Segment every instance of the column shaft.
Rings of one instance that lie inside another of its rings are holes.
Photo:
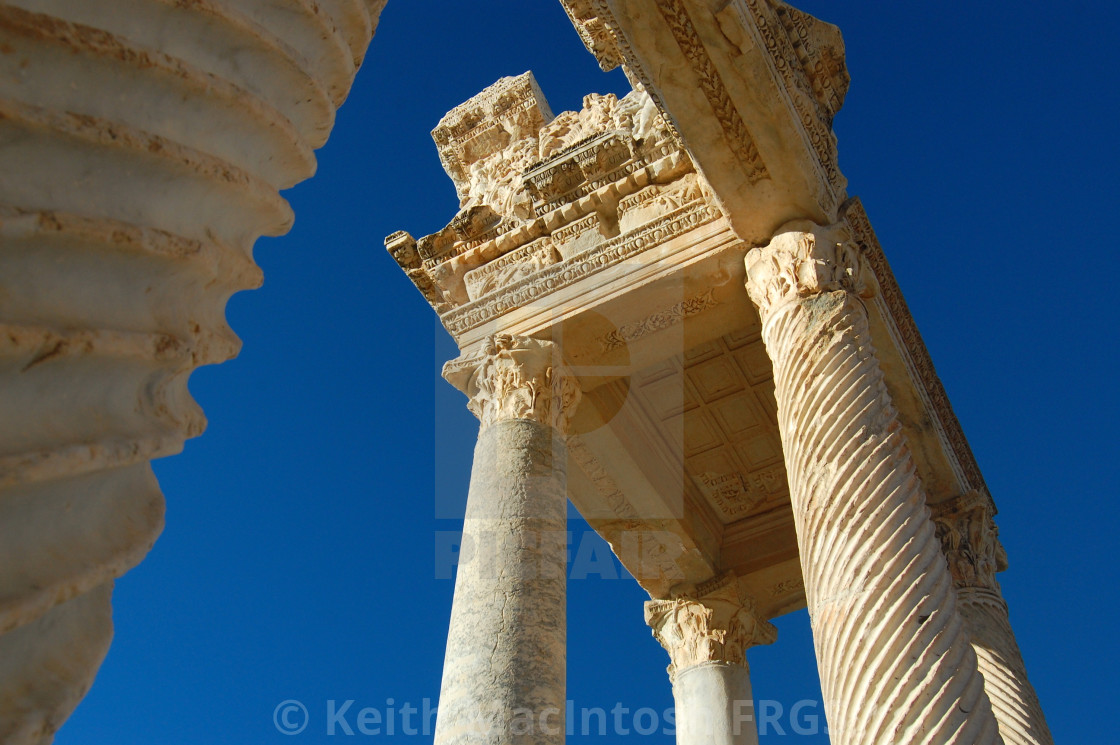
[[[481,421],[472,471],[435,734],[436,745],[562,745],[565,739],[566,591],[566,431],[581,394],[576,383],[560,362],[557,349],[551,343],[500,334],[489,339],[478,352],[447,363],[443,376],[469,396],[468,407]]]
[[[673,680],[676,721],[676,742],[680,745],[758,745],[757,726],[754,715],[749,669],[743,664],[713,661],[693,666],[675,674]]]
[[[482,430],[476,446],[445,661],[435,740],[448,745],[455,743],[560,743],[564,742],[566,598],[565,569],[566,533],[565,450],[561,438],[549,427],[528,419],[498,422]]]
[[[966,622],[1001,736],[1008,745],[1054,745],[1037,696],[1028,678],[1025,665],[1009,621],[1007,605],[1002,596],[995,573],[1006,568],[1006,556],[999,542],[994,517],[994,506],[987,496],[978,492],[970,492],[934,506],[934,522],[958,596],[961,615]]]
[[[1047,724],[1037,695],[1029,680],[1023,659],[1010,624],[1006,603],[996,594],[986,590],[962,589],[958,591],[961,613],[971,633],[972,643],[978,659],[978,667],[985,681],[985,688],[999,726],[999,731],[1006,745],[1053,745],[1053,739]]]
[[[762,314],[764,343],[773,362],[780,429],[825,706],[833,741],[839,745],[871,745],[879,743],[992,743],[1001,742],[966,630],[957,611],[955,594],[925,503],[925,498],[871,343],[866,310],[856,293],[859,260],[846,237],[809,224],[783,229],[765,249],[755,249],[747,256],[748,290]]]

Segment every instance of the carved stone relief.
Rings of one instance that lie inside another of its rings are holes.
[[[860,257],[857,245],[851,241],[849,230],[844,224],[823,228],[806,221],[795,221],[780,227],[768,247],[751,249],[746,258],[748,294],[764,315],[784,304],[809,295],[841,289],[864,294],[866,289],[860,274]]]
[[[444,366],[443,377],[468,396],[468,409],[478,417],[483,428],[500,421],[516,419],[529,419],[567,433],[570,420],[581,397],[581,391],[575,378],[564,366],[554,345],[550,342],[502,334],[491,337],[478,352],[452,360]]]
[[[650,97],[638,89],[620,99],[614,95],[588,95],[581,109],[553,117],[531,73],[502,80],[450,112],[433,132],[443,163],[460,196],[460,210],[443,230],[417,240],[401,231],[386,239],[387,248],[443,319],[454,336],[721,216],[699,175]]]
[[[998,529],[994,522],[994,516],[990,501],[976,491],[934,506],[933,517],[936,533],[942,544],[942,549],[957,589],[976,588],[999,591],[995,574],[1007,568],[1007,557],[998,539]]]
[[[645,604],[645,617],[655,636],[670,655],[671,663],[668,669],[670,677],[687,668],[706,662],[723,662],[745,665],[745,652],[750,647],[774,642],[777,637],[777,630],[757,613],[753,599],[742,593],[734,576],[720,577],[711,588],[700,587],[664,600],[651,600]]]

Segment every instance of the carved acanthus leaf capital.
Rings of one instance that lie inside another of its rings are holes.
[[[937,535],[940,540],[955,586],[959,589],[974,588],[998,591],[998,584],[995,577],[997,572],[1006,569],[1007,562],[1006,555],[999,541],[990,500],[975,491],[933,507],[933,518]]]
[[[764,316],[787,303],[824,292],[844,290],[863,295],[867,289],[862,280],[859,248],[851,239],[847,226],[842,223],[826,227],[804,220],[787,223],[779,229],[768,245],[752,249],[746,256],[747,292]]]
[[[575,377],[562,363],[555,345],[550,342],[529,338],[502,334],[489,337],[479,352],[452,360],[444,366],[443,377],[469,397],[468,407],[479,419],[483,428],[500,421],[519,419],[529,419],[567,433],[570,420],[581,397],[581,391]]]
[[[684,669],[706,662],[723,662],[745,665],[745,651],[752,646],[772,643],[777,637],[777,630],[758,614],[753,601],[739,590],[737,581],[732,577],[720,583],[717,589],[699,597],[684,595],[672,599],[648,601],[645,605],[645,618],[654,635],[670,655],[671,663],[668,670],[671,677]]]

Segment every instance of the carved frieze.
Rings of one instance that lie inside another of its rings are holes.
[[[614,33],[602,12],[592,0],[564,0],[563,6],[585,46],[595,57],[603,71],[610,71],[622,64],[623,60]]]
[[[444,165],[461,195],[460,210],[443,230],[415,241],[399,232],[387,239],[387,248],[456,335],[499,316],[718,216],[718,211],[694,209],[704,193],[690,160],[683,152],[651,99],[639,89],[620,99],[612,95],[588,95],[581,110],[552,116],[531,75],[503,79],[447,115],[433,133]],[[624,223],[620,228],[619,203],[639,191],[664,186],[643,209],[626,203]]]
[[[583,218],[572,222],[552,232],[550,236],[553,243],[562,256],[570,256],[581,250],[589,248],[598,243],[601,238],[600,226],[601,220],[598,213],[593,213]]]
[[[444,324],[452,334],[457,335],[483,324],[512,309],[532,303],[537,299],[639,254],[672,238],[720,218],[722,214],[714,205],[696,202],[632,232],[607,241],[557,264],[547,267],[528,278],[504,288],[503,292],[489,295],[450,311],[443,318]]]
[[[555,264],[560,259],[550,237],[543,237],[464,274],[465,288],[469,298],[473,300],[497,289],[531,276],[542,268]]]
[[[581,396],[578,382],[560,360],[558,351],[552,343],[531,338],[502,335],[495,335],[487,340],[479,351],[450,361],[444,366],[443,375],[445,379],[468,396],[468,409],[478,417],[483,428],[501,421],[527,419],[552,427],[565,434]]]
[[[758,614],[754,601],[739,589],[736,577],[722,577],[711,587],[698,588],[670,599],[648,601],[645,606],[645,618],[654,635],[670,655],[671,663],[668,669],[670,677],[690,667],[707,662],[720,662],[745,665],[745,651],[752,646],[771,643],[777,639],[777,630]]]
[[[767,53],[767,58],[786,92],[811,148],[818,160],[829,184],[838,196],[845,191],[846,180],[840,171],[837,160],[836,140],[831,128],[833,116],[842,104],[848,78],[843,59],[843,45],[835,28],[782,3],[765,0],[741,0],[728,6],[729,10],[747,11],[741,17],[743,25],[753,33]],[[823,37],[828,38],[827,28],[835,34],[828,44],[818,47],[814,42]]]
[[[777,598],[786,595],[804,592],[804,583],[802,578],[798,577],[794,579],[780,581],[769,588],[769,593],[771,598]]]
[[[622,492],[618,485],[579,436],[572,436],[568,442],[568,452],[583,472],[592,482],[604,501],[618,518],[637,520],[638,514],[633,506]]]
[[[750,473],[735,472],[729,473],[718,473],[704,472],[699,475],[700,485],[706,496],[721,512],[727,519],[735,519],[748,514],[769,497],[783,488],[785,476],[784,466],[776,466]]]
[[[842,106],[850,84],[850,78],[846,67],[843,42],[839,29],[783,2],[776,2],[773,7],[785,30],[793,51],[812,89],[814,97],[824,109],[829,123]]]
[[[432,132],[444,168],[454,183],[461,198],[465,197],[471,187],[471,172],[472,166],[503,150],[515,141],[530,139],[553,117],[548,104],[532,74],[528,72],[518,76],[503,78],[469,101],[451,110]]]
[[[535,206],[539,213],[549,212],[588,195],[605,186],[614,183],[647,166],[655,160],[669,155],[677,149],[673,143],[667,142],[637,152],[633,142],[614,133],[582,143],[580,147],[532,167],[525,175],[526,185],[536,201]]]
[[[835,137],[831,129],[832,119],[841,106],[850,80],[845,66],[843,41],[837,29],[778,0],[731,0],[716,13],[718,19],[729,19],[738,29],[724,29],[724,36],[735,39],[745,30],[764,54],[776,82],[784,89],[787,101],[803,131],[804,139],[820,164],[822,174],[837,199],[842,198],[847,182],[838,168]],[[653,0],[677,44],[688,61],[731,146],[753,182],[770,176],[750,135],[689,16],[683,0]],[[602,65],[618,60],[632,79],[639,80],[673,126],[650,72],[644,69],[605,0],[561,0],[583,40]]]
[[[660,216],[681,208],[686,204],[701,199],[708,198],[704,191],[700,175],[690,172],[666,185],[653,184],[633,194],[620,199],[617,209],[617,221],[620,231],[626,232],[642,225]]]
[[[639,321],[623,325],[603,337],[600,341],[605,351],[610,351],[624,346],[648,335],[671,327],[683,322],[687,318],[696,315],[719,304],[714,298],[714,287],[707,290],[654,313]]]

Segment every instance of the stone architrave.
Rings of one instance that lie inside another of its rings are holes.
[[[934,507],[934,522],[957,593],[959,610],[969,629],[986,690],[1004,742],[1008,745],[1052,745],[1053,741],[1037,695],[1028,678],[1026,667],[1009,621],[1008,609],[995,575],[1006,567],[1006,557],[999,542],[990,500],[975,491]]]
[[[569,420],[582,395],[573,376],[561,365],[555,345],[533,339],[501,335],[491,337],[479,352],[447,363],[443,377],[469,396],[468,407],[480,420],[463,531],[463,548],[457,575],[434,742],[443,745],[488,743],[493,745],[563,743],[565,736],[566,582],[566,436]]]
[[[668,670],[673,686],[676,716],[677,742],[683,745],[756,745],[758,741],[749,673],[744,654],[749,647],[773,642],[778,634],[772,625],[757,615],[753,601],[742,595],[733,576],[727,576],[700,595],[683,595],[670,599],[648,601],[645,606],[645,618],[654,635],[670,655],[671,663]]]
[[[914,466],[871,341],[866,310],[862,302],[859,253],[843,226],[825,228],[800,220],[781,227],[767,246],[750,250],[746,258],[747,290],[762,317],[764,343],[773,363],[779,423],[805,587],[826,710],[833,742],[839,745],[871,745],[891,743],[997,743],[1001,740],[967,631],[958,612],[955,593]]]

